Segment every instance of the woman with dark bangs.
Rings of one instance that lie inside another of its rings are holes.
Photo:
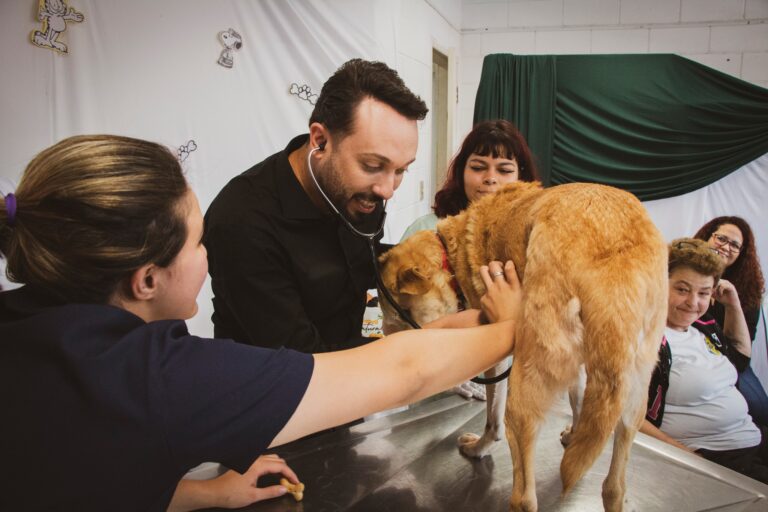
[[[539,179],[535,162],[525,139],[513,124],[505,120],[494,120],[478,123],[466,137],[449,167],[445,183],[435,196],[433,212],[421,217],[410,225],[402,237],[401,241],[422,230],[434,230],[439,219],[460,213],[472,202],[488,194],[494,193],[506,184],[518,181],[532,182]]]
[[[440,190],[436,193],[432,213],[420,217],[409,226],[402,237],[401,242],[417,232],[424,230],[435,230],[437,222],[442,218],[460,213],[474,201],[497,191],[507,184],[518,181],[531,182],[539,179],[535,162],[525,139],[515,125],[505,119],[479,122],[465,138],[460,149],[449,166],[445,182]],[[468,399],[475,398],[481,400],[486,400],[485,387],[468,381],[452,388],[452,392]]]
[[[709,246],[715,249],[726,266],[722,277],[733,284],[738,294],[740,305],[747,323],[750,340],[754,341],[761,308],[762,296],[765,290],[765,284],[758,257],[752,229],[743,218],[735,216],[721,216],[713,219],[700,228],[694,237],[708,242]],[[768,396],[750,366],[739,374],[738,389],[745,397],[749,406],[749,411],[755,422],[764,425],[768,425]],[[725,315],[725,306],[717,300],[710,305],[708,312],[721,326]]]

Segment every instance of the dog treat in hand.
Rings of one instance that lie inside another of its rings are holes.
[[[289,493],[291,493],[296,501],[301,501],[303,498],[303,492],[305,488],[304,483],[293,484],[283,477],[280,481],[280,485],[281,485],[287,489]]]

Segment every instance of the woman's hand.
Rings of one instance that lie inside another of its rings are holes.
[[[485,294],[481,299],[481,309],[489,322],[493,323],[516,318],[521,305],[522,295],[521,287],[514,264],[510,259],[502,266],[501,262],[495,261],[490,262],[488,266],[480,267],[480,273],[487,290]]]
[[[280,485],[275,485],[261,488],[257,487],[258,480],[262,475],[279,473],[286,477],[289,481],[295,484],[299,482],[298,478],[283,459],[275,454],[269,454],[258,457],[245,473],[241,474],[231,470],[212,481],[217,482],[218,493],[224,500],[221,506],[225,508],[240,508],[255,502],[284,495],[288,489]]]
[[[730,281],[721,278],[713,292],[712,297],[723,305],[725,310],[722,328],[725,335],[729,337],[730,342],[735,349],[746,357],[751,357],[751,353],[752,343],[749,331],[736,289]]]
[[[701,456],[695,452],[695,450],[684,445],[675,439],[663,432],[657,427],[655,426],[646,419],[644,419],[639,429],[640,432],[660,440],[670,445],[685,451],[697,455]]]
[[[737,307],[741,308],[739,297],[734,285],[729,281],[725,279],[720,279],[713,292],[713,298],[725,306]]]
[[[178,485],[167,512],[177,512],[216,507],[225,508],[241,508],[256,502],[281,496],[287,492],[286,488],[280,485],[275,485],[267,487],[257,487],[258,480],[262,475],[280,473],[292,483],[299,483],[298,478],[282,458],[276,455],[271,454],[259,456],[244,474],[231,470],[214,479],[208,480],[182,480]]]

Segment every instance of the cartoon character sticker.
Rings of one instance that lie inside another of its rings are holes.
[[[82,22],[85,18],[83,14],[74,10],[74,8],[68,6],[65,0],[39,0],[38,20],[42,22],[41,29],[33,31],[30,36],[33,44],[39,47],[44,48],[51,49],[64,54],[68,53],[68,49],[67,45],[57,39],[67,28],[67,22]]]
[[[233,68],[233,55],[235,50],[239,50],[242,46],[242,38],[239,33],[230,28],[226,31],[219,32],[219,39],[225,48],[221,52],[220,56],[217,63],[224,67],[229,68]]]

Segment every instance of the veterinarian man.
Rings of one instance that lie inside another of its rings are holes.
[[[424,102],[407,88],[396,72],[382,63],[354,59],[341,66],[324,84],[309,121],[309,133],[293,138],[284,149],[231,180],[213,201],[205,217],[205,241],[212,280],[215,336],[232,338],[240,342],[269,347],[284,346],[304,352],[314,353],[350,348],[369,340],[360,336],[367,290],[375,286],[373,266],[366,239],[353,233],[353,229],[381,237],[384,201],[392,197],[417,152],[417,122],[429,112]]]

